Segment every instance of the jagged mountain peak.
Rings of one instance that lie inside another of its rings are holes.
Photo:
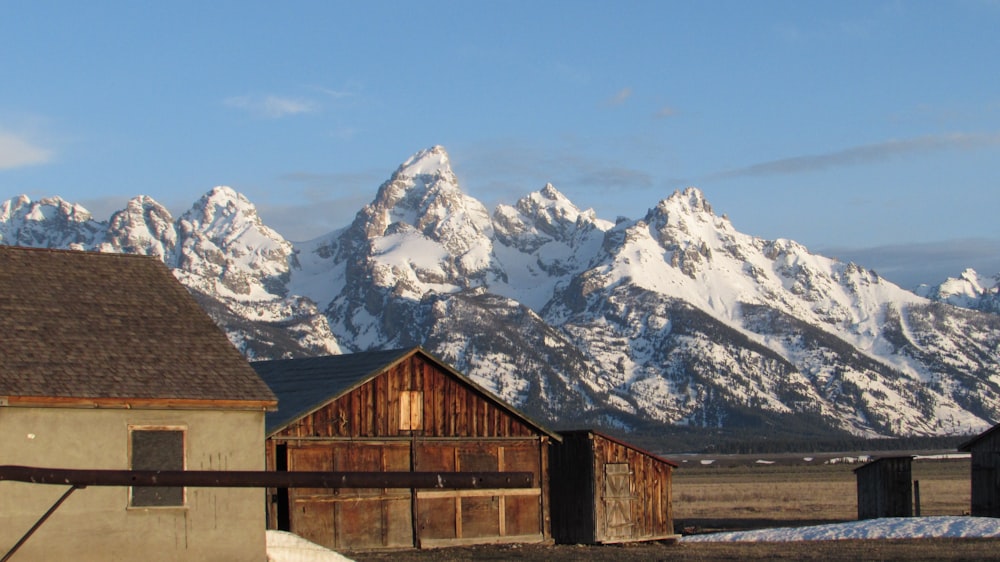
[[[668,197],[660,201],[656,208],[657,211],[663,213],[674,213],[681,212],[687,214],[696,214],[702,212],[712,215],[713,211],[712,207],[707,200],[701,190],[695,187],[688,187],[683,190],[676,190]]]
[[[418,152],[406,160],[379,189],[375,199],[365,209],[364,215],[357,218],[367,222],[375,219],[377,228],[385,229],[395,222],[405,222],[411,225],[416,225],[418,215],[423,215],[442,198],[448,201],[460,198],[462,194],[457,179],[451,169],[446,151],[440,145]]]
[[[0,219],[7,220],[11,218],[14,211],[30,204],[31,200],[26,194],[22,194],[3,202],[0,206]]]
[[[380,188],[375,200],[359,213],[352,228],[353,233],[363,232],[365,238],[372,239],[389,234],[412,230],[437,243],[442,244],[450,255],[459,257],[478,245],[488,255],[492,228],[488,211],[482,203],[464,193],[450,167],[447,152],[439,145],[417,153],[406,161]],[[476,258],[477,266],[486,266],[481,258]]]
[[[980,274],[971,268],[967,268],[956,278],[949,278],[937,286],[922,285],[916,289],[916,293],[932,300],[948,303],[960,307],[1000,313],[1000,274],[995,275],[991,278]]]
[[[395,174],[397,176],[414,178],[420,176],[439,176],[452,174],[449,156],[444,147],[438,145],[419,151],[406,160],[398,169]]]
[[[204,195],[185,213],[184,218],[196,224],[206,226],[221,220],[242,218],[260,223],[255,206],[241,193],[228,186],[216,186]]]
[[[177,244],[178,237],[173,218],[168,210],[151,197],[140,195],[129,200],[125,208],[114,213],[109,220],[106,241],[97,249],[107,251],[159,256],[169,265],[174,265],[176,261],[173,251]]]
[[[517,209],[529,215],[537,215],[542,209],[551,215],[557,215],[574,223],[578,215],[583,214],[594,216],[593,209],[582,211],[567,197],[562,193],[551,183],[547,183],[542,189],[520,199],[517,203]]]
[[[27,195],[22,194],[4,204],[0,213],[5,215],[9,212],[17,212],[17,210],[24,210],[23,218],[27,220],[39,221],[49,219],[56,215],[60,215],[73,222],[84,222],[93,220],[92,214],[80,204],[69,202],[59,196],[44,197],[36,201],[32,201]]]
[[[82,250],[100,236],[103,230],[103,224],[93,219],[91,213],[81,205],[68,202],[58,196],[46,197],[34,202],[26,195],[21,195],[0,205],[0,243],[36,247],[68,247]]]
[[[569,243],[578,235],[579,231],[596,227],[603,231],[611,228],[611,222],[599,220],[592,208],[582,211],[549,182],[543,188],[520,199],[513,209],[504,205],[499,206],[494,215],[494,220],[503,223],[507,236],[514,236],[535,229],[554,239]],[[522,215],[519,220],[517,214]]]
[[[712,229],[732,229],[726,216],[719,217],[714,214],[712,207],[700,189],[693,187],[689,187],[682,190],[676,190],[668,197],[660,201],[657,206],[649,210],[643,221],[659,228],[666,226],[675,226],[682,229],[686,229],[695,223],[707,224]]]

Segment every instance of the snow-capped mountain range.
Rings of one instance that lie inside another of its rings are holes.
[[[816,255],[791,240],[763,240],[736,231],[726,216],[716,215],[700,190],[689,188],[665,198],[640,219],[601,220],[592,210],[580,210],[552,185],[491,211],[461,190],[443,147],[432,147],[406,160],[347,227],[305,243],[292,243],[264,224],[251,201],[229,187],[214,188],[177,219],[150,197],[139,196],[105,222],[96,220],[83,208],[54,197],[33,201],[23,195],[0,204],[0,244],[157,255],[166,262],[249,359],[315,355],[421,345],[529,414],[555,426],[584,425],[646,432],[664,426],[836,429],[864,436],[965,434],[979,431],[1000,420],[1000,278],[986,279],[971,271],[938,287],[906,291],[858,265]]]

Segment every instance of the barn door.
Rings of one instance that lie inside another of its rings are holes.
[[[309,540],[334,549],[375,549],[413,546],[411,490],[374,488],[356,489],[300,489],[290,489],[290,525],[291,531]],[[358,472],[409,471],[410,457],[408,444],[388,444],[336,443],[289,448],[289,469],[293,471],[335,471]]]
[[[431,548],[446,546],[508,542],[537,543],[544,540],[541,495],[540,450],[537,441],[477,442],[471,439],[463,442],[451,441],[420,441],[415,444],[414,471],[458,471],[473,472],[522,471],[533,473],[536,487],[524,489],[423,490],[417,491],[415,506],[419,546]]]
[[[605,536],[607,540],[631,538],[633,531],[632,504],[632,482],[630,469],[628,463],[609,463],[604,465],[604,473],[605,488],[603,497],[605,518]]]

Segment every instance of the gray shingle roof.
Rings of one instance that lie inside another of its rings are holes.
[[[78,398],[275,401],[274,395],[225,336],[163,263],[153,257],[0,246],[0,396]]]

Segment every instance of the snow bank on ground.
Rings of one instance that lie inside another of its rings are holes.
[[[304,539],[294,534],[282,531],[267,530],[266,534],[267,550],[267,558],[269,562],[351,562],[351,560],[333,551]]]
[[[983,517],[953,516],[936,516],[930,517],[888,518],[796,528],[780,528],[749,531],[716,533],[681,537],[681,542],[784,542],[818,540],[874,539],[941,538],[949,537],[958,538],[1000,537],[1000,519]]]

